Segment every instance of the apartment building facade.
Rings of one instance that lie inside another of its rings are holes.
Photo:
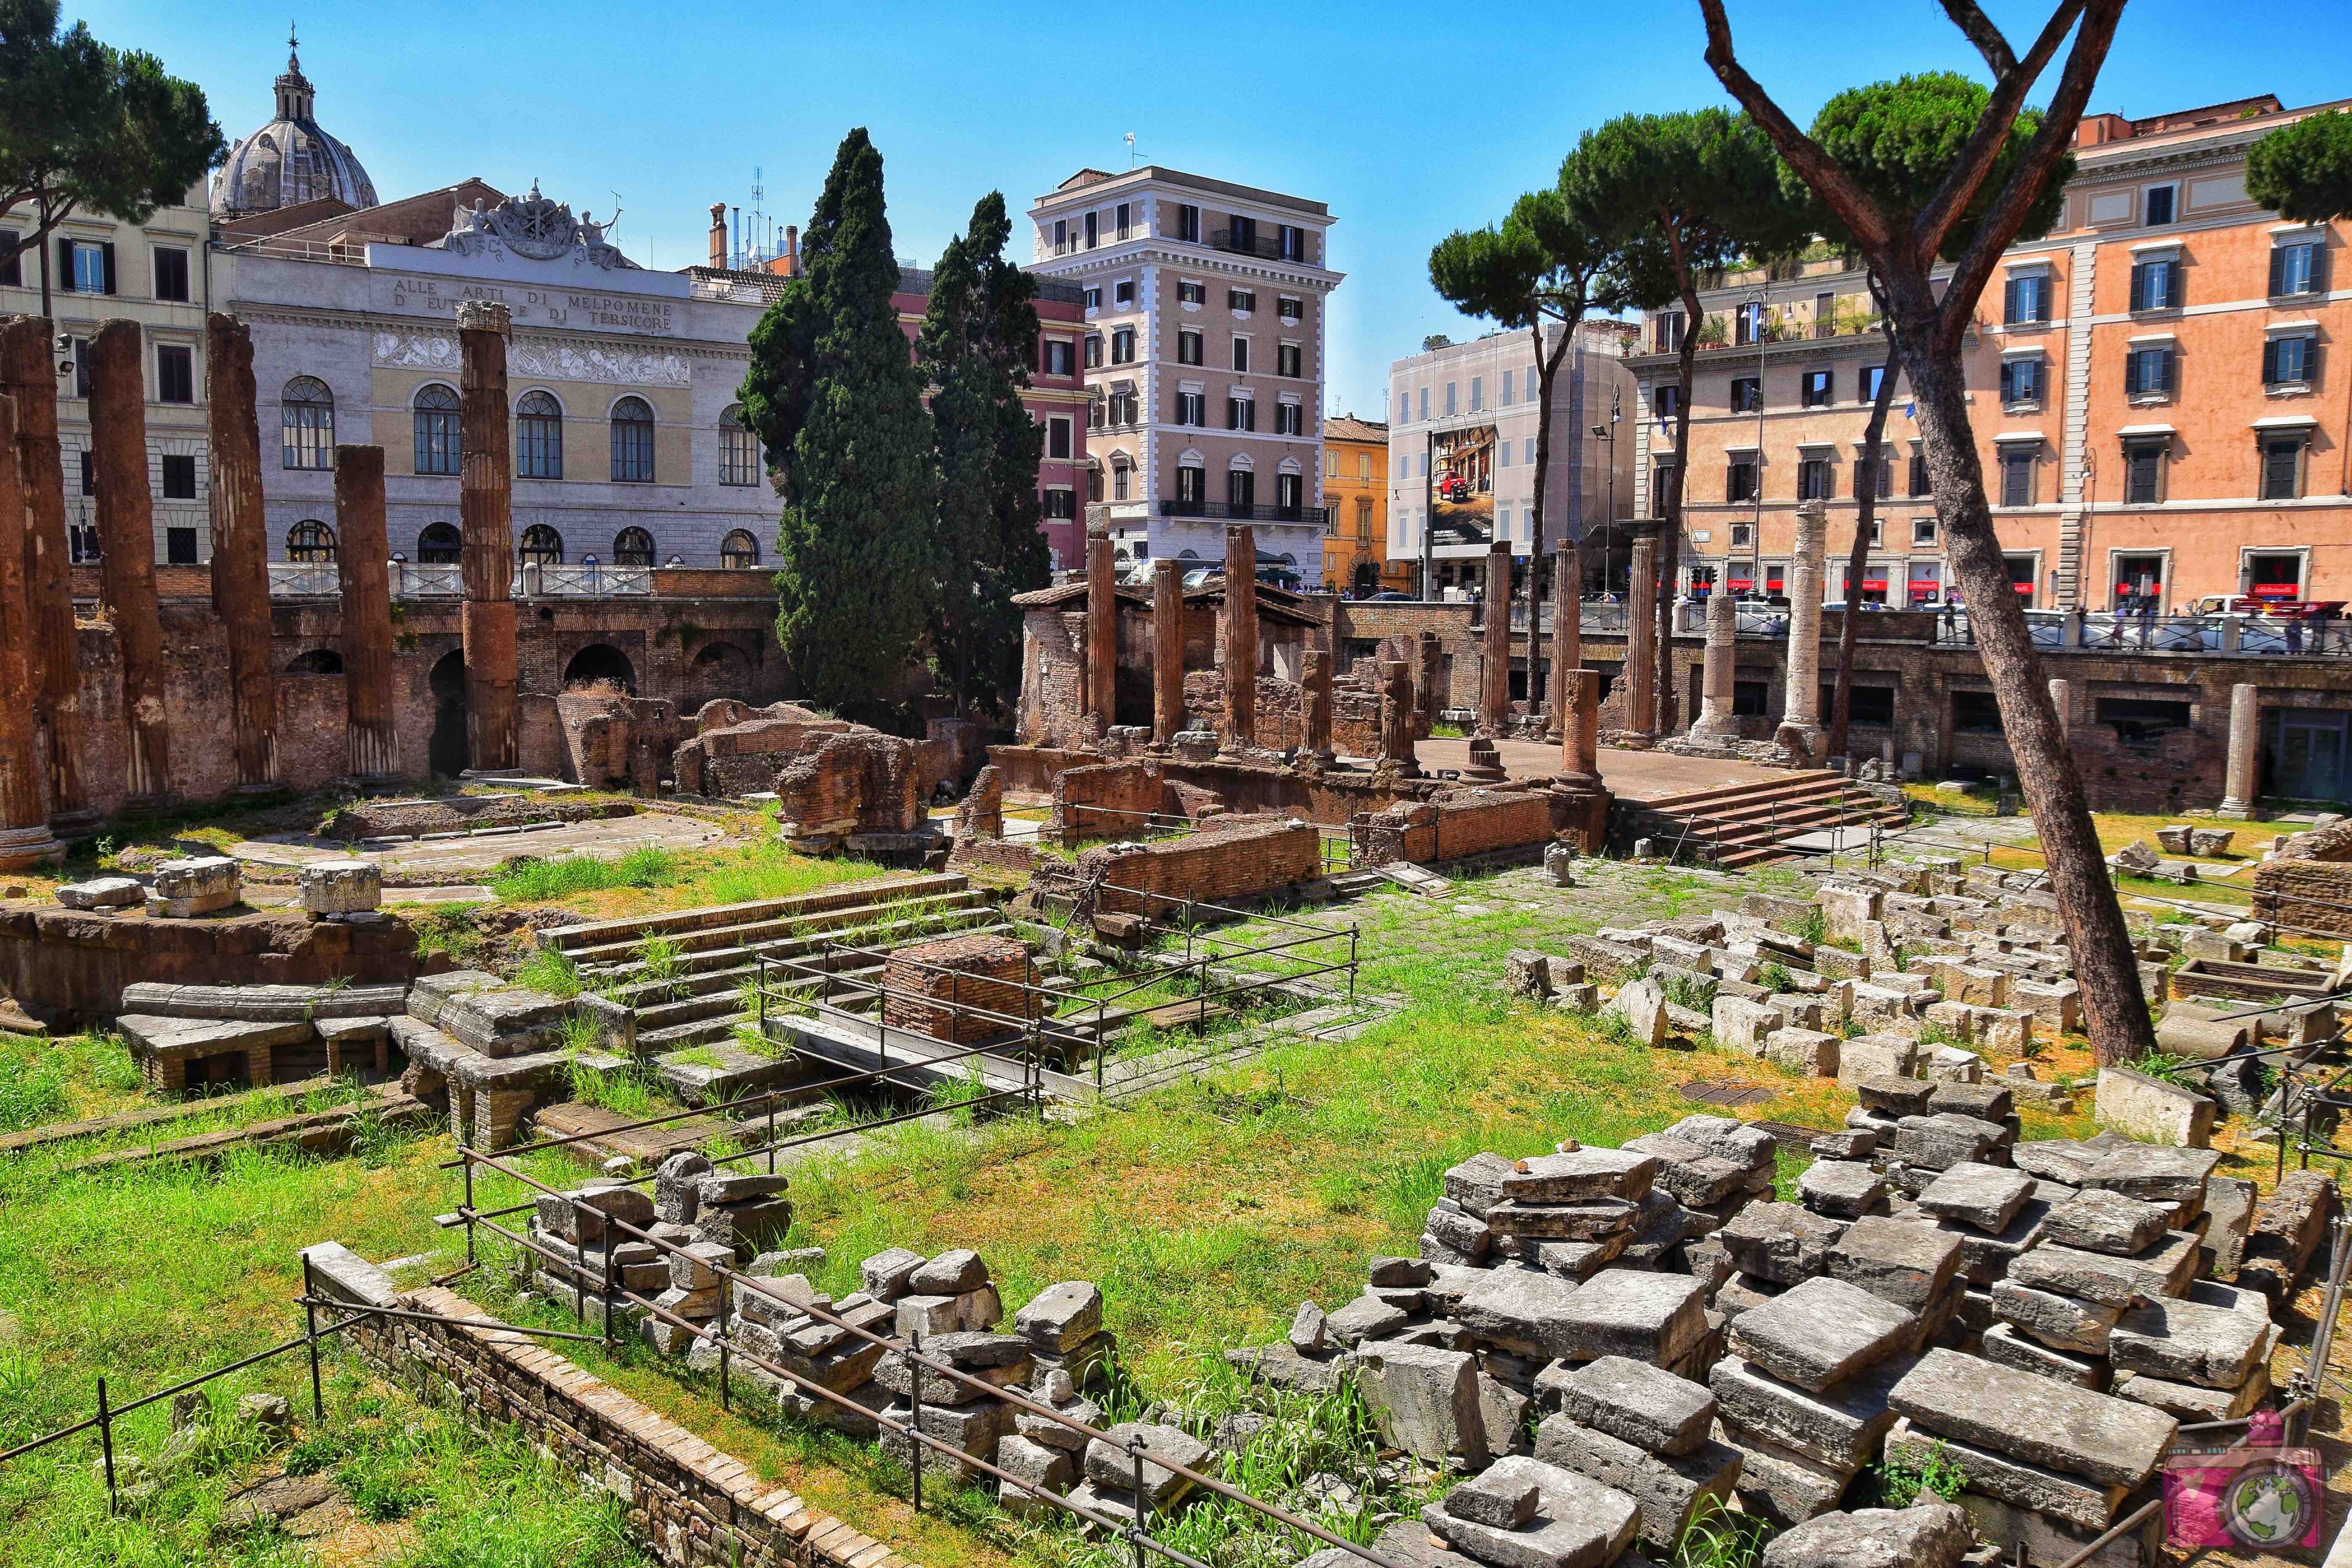
[[[2332,288],[2352,225],[2287,225],[2244,192],[2245,151],[2263,134],[2330,105],[2290,110],[2266,97],[2146,118],[2085,117],[2060,225],[2048,237],[2013,246],[1984,295],[1965,343],[1971,416],[2013,587],[2030,607],[2136,610],[2237,596],[2276,602],[2352,598],[2352,482],[2347,443],[2352,389],[2328,362],[2352,328],[2352,289]],[[1878,375],[1895,374],[1863,274],[1826,252],[1775,272],[1737,272],[1705,292],[1685,507],[1683,592],[1781,593],[1798,501],[1822,498],[1831,508],[1829,598],[1918,607],[1954,598],[1906,392],[1897,384],[1879,472],[1862,473],[1859,444]],[[1664,472],[1673,464],[1681,310],[1652,312],[1633,365],[1638,384],[1635,477],[1643,516],[1662,514]],[[1875,482],[1881,503],[1868,565],[1858,585],[1843,582],[1859,485]]]
[[[1419,576],[1425,563],[1429,576],[1423,596],[1483,583],[1486,559],[1495,538],[1512,543],[1516,566],[1523,573],[1532,542],[1535,452],[1540,384],[1534,344],[1529,333],[1513,329],[1393,361],[1390,375],[1389,554]],[[1636,384],[1626,358],[1636,339],[1633,324],[1612,321],[1580,322],[1556,374],[1549,410],[1550,443],[1544,511],[1547,550],[1633,514],[1632,427]]]
[[[1332,593],[1358,597],[1382,591],[1411,591],[1414,575],[1412,563],[1391,557],[1388,551],[1389,444],[1388,425],[1348,415],[1328,416],[1324,425],[1325,504],[1328,521],[1323,552],[1323,586]]]
[[[211,556],[203,321],[213,297],[205,189],[200,183],[181,203],[159,207],[142,224],[131,224],[102,214],[76,212],[52,231],[45,247],[26,248],[0,264],[0,317],[40,314],[44,270],[49,285],[50,312],[63,343],[58,361],[72,367],[59,375],[58,423],[65,470],[69,547],[77,562],[98,558],[89,419],[88,342],[104,321],[127,317],[141,324],[147,385],[145,416],[157,561],[196,565]],[[24,226],[0,221],[0,237]]]
[[[1088,396],[1088,495],[1128,571],[1165,557],[1222,563],[1226,521],[1254,522],[1262,561],[1320,581],[1326,520],[1322,405],[1328,296],[1344,277],[1327,265],[1330,215],[1325,204],[1148,164],[1119,174],[1083,169],[1033,205],[1034,270],[1079,288],[1086,329],[1078,352]]]

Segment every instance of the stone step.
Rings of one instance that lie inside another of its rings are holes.
[[[663,912],[659,914],[558,928],[537,933],[540,945],[575,954],[583,948],[632,944],[650,934],[668,935],[719,926],[740,925],[794,915],[812,915],[867,903],[876,900],[966,890],[971,884],[962,875],[950,873],[916,876],[866,883],[855,883],[790,897]]]
[[[986,905],[985,896],[974,891],[963,890],[880,901],[813,915],[706,927],[669,938],[685,960],[708,952],[753,948],[785,942],[809,940],[888,923],[906,923],[919,917],[952,913]],[[625,970],[638,963],[643,938],[566,950],[569,956],[584,967],[602,967]]]
[[[740,942],[683,953],[672,963],[671,982],[751,963],[760,953],[771,958],[790,957],[821,949],[828,941],[853,946],[874,940],[910,941],[909,932],[962,932],[976,921],[995,919],[996,908],[976,896],[969,900],[929,908],[908,914],[878,915],[872,920],[832,925],[813,931],[803,924],[795,924],[787,931],[761,937],[754,927],[725,933]],[[644,966],[634,947],[613,961],[582,966],[605,982],[644,973]]]
[[[1798,774],[1788,780],[1773,780],[1723,786],[1651,799],[1641,803],[1643,809],[1685,816],[1704,807],[1771,799],[1843,792],[1848,783],[1841,775],[1822,770]]]

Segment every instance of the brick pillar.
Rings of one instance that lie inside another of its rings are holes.
[[[335,484],[338,574],[341,597],[341,626],[347,706],[347,770],[352,776],[367,781],[386,781],[398,776],[400,750],[393,688],[394,632],[392,628],[383,448],[353,445],[336,447]]]
[[[1413,735],[1417,738],[1425,738],[1433,731],[1438,710],[1445,705],[1447,694],[1440,689],[1443,668],[1443,646],[1435,631],[1424,630],[1418,635],[1417,659],[1410,673],[1415,702]]]
[[[91,392],[89,402],[101,566],[101,598],[111,617],[122,673],[122,709],[127,732],[124,809],[143,810],[162,807],[171,796],[166,672],[155,573],[152,509],[144,420],[145,390],[143,337],[138,321],[113,318],[101,326],[89,345]]]
[[[1827,742],[1820,714],[1821,637],[1827,507],[1818,500],[1800,503],[1795,519],[1795,547],[1790,575],[1790,609],[1782,720],[1775,737],[1779,744],[1800,754],[1803,762],[1818,761]]]
[[[1565,717],[1571,711],[1568,671],[1581,668],[1580,612],[1581,582],[1576,548],[1571,543],[1558,550],[1553,556],[1553,596],[1555,617],[1549,689],[1547,739],[1564,740]]]
[[[2258,687],[2252,684],[2232,685],[2225,776],[2225,795],[2216,813],[2225,817],[2251,818],[2256,795],[2261,721]]]
[[[1170,749],[1184,721],[1182,569],[1178,560],[1163,559],[1153,563],[1152,626],[1153,630],[1153,746],[1163,751]]]
[[[1645,742],[1654,723],[1656,682],[1658,676],[1656,649],[1657,536],[1646,531],[1633,538],[1627,604],[1628,640],[1623,671],[1625,685],[1625,733]]]
[[[238,792],[266,792],[279,788],[276,748],[276,674],[272,658],[268,526],[263,506],[252,343],[247,326],[224,312],[212,312],[206,320],[207,421],[212,458],[209,491],[214,608],[226,627],[232,700],[233,748]]]
[[[1308,648],[1302,652],[1301,686],[1302,752],[1317,761],[1328,763],[1337,757],[1332,742],[1333,701],[1333,657],[1327,649]]]
[[[1409,778],[1419,773],[1414,747],[1414,713],[1413,687],[1410,667],[1401,661],[1381,660],[1377,666],[1381,683],[1380,750],[1377,767]]]
[[[53,324],[44,317],[19,317],[0,327],[0,387],[16,399],[18,472],[24,496],[23,558],[31,642],[28,648],[36,723],[47,740],[48,823],[54,832],[68,837],[84,835],[96,827],[100,816],[89,802],[82,770],[80,665],[71,595],[60,447],[58,435],[56,361],[52,349]]]
[[[1090,532],[1086,539],[1086,561],[1087,580],[1086,658],[1087,712],[1098,716],[1104,732],[1116,723],[1116,680],[1118,652],[1118,619],[1113,545],[1107,532]]]
[[[1565,683],[1569,695],[1562,727],[1561,784],[1580,788],[1599,786],[1597,762],[1600,699],[1599,671],[1580,668],[1568,671]]]
[[[1258,653],[1254,528],[1246,524],[1229,524],[1225,530],[1226,552],[1224,576],[1224,680],[1229,745],[1236,751],[1255,747],[1255,701]]]
[[[1703,739],[1737,739],[1738,729],[1733,711],[1733,685],[1735,677],[1737,605],[1727,589],[1719,584],[1708,599],[1706,607],[1702,712],[1691,727],[1690,735]]]
[[[1510,580],[1511,555],[1508,542],[1497,538],[1491,545],[1486,566],[1480,697],[1477,730],[1482,736],[1496,737],[1503,733],[1509,721],[1509,642],[1511,610]]]
[[[465,301],[457,310],[462,356],[461,417],[461,471],[462,572],[465,594],[462,631],[467,688],[469,765],[475,771],[513,770],[519,766],[516,612],[511,595],[515,554],[511,526],[511,459],[506,366],[509,309],[496,301]]]
[[[46,819],[35,739],[33,643],[24,542],[26,510],[20,479],[16,405],[13,397],[0,393],[0,871],[16,871],[63,856],[63,847],[53,837]]]

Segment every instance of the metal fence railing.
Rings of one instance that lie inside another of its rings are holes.
[[[2023,612],[2036,649],[2088,653],[2210,655],[2243,654],[2293,657],[2352,657],[2352,622],[2342,616],[2233,614],[2148,616],[2116,612],[2030,610]],[[1951,605],[1937,614],[1935,642],[1943,647],[1974,647],[1975,633],[1967,609]]]

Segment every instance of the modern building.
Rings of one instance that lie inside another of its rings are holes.
[[[1086,325],[1081,363],[1090,401],[1087,449],[1101,488],[1097,505],[1123,566],[1171,556],[1221,563],[1225,521],[1254,521],[1261,560],[1319,583],[1326,525],[1321,408],[1328,296],[1344,276],[1328,267],[1327,237],[1333,220],[1325,204],[1148,164],[1119,174],[1085,168],[1033,205],[1035,269],[1080,288]]]
[[[1496,538],[1513,543],[1515,567],[1523,574],[1532,542],[1535,455],[1540,383],[1533,342],[1527,331],[1494,331],[1470,342],[1446,344],[1394,361],[1390,373],[1389,557],[1420,573],[1425,558],[1430,575],[1423,595],[1483,584],[1486,559]],[[1628,322],[1597,320],[1580,323],[1557,372],[1552,390],[1545,514],[1546,551],[1632,515],[1631,464],[1634,382],[1624,363],[1635,329]]]
[[[2352,294],[2330,290],[2331,267],[2352,226],[2284,224],[2245,195],[2245,151],[2268,132],[2336,103],[2291,110],[2266,96],[2138,120],[2086,116],[2060,225],[2048,237],[2013,247],[1982,300],[1967,346],[1972,420],[2012,584],[2031,607],[2106,610],[2242,596],[2274,601],[2352,598],[2352,483],[2345,442],[2352,385],[2324,374],[2326,356],[2352,331]],[[1798,500],[1819,496],[1831,507],[1829,598],[1843,599],[1859,471],[1859,440],[1887,353],[1862,273],[1823,247],[1800,264],[1734,273],[1705,293],[1685,508],[1684,593],[1722,581],[1736,592],[1780,593]],[[1916,427],[1898,385],[1887,427],[1875,538],[1856,595],[1864,602],[1936,606],[1952,596]],[[1653,312],[1637,357],[1636,480],[1643,516],[1661,511],[1660,473],[1672,462],[1681,310]]]
[[[1413,563],[1388,555],[1388,425],[1348,415],[1329,416],[1324,423],[1325,504],[1328,521],[1323,552],[1323,585],[1331,592],[1360,596],[1380,591],[1411,591],[1414,578]]]

